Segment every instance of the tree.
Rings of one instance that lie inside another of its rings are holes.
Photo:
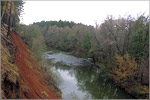
[[[33,51],[34,55],[37,59],[39,62],[42,58],[42,56],[46,48],[44,40],[45,39],[41,36],[36,37],[38,38],[34,38],[31,49]]]
[[[21,11],[22,13],[23,1],[14,1],[10,0],[12,1],[2,1],[1,4],[2,2],[1,9],[1,19],[2,23],[4,23],[8,25],[8,29],[7,38],[9,36],[10,32],[10,27],[15,27],[16,23],[19,22],[19,18]]]
[[[112,76],[115,81],[116,82],[123,85],[123,87],[124,87],[129,85],[129,83],[133,83],[134,85],[135,80],[133,79],[136,79],[138,75],[137,76],[138,72],[138,66],[134,58],[133,60],[129,55],[130,54],[126,54],[123,56],[121,56],[117,54],[115,56],[116,61],[115,62],[117,66],[113,69],[112,69],[111,73],[112,71]]]
[[[82,47],[82,51],[85,57],[86,54],[87,56],[90,48],[91,48],[90,39],[91,39],[88,33],[84,33],[83,38]]]
[[[134,29],[134,33],[133,33],[131,42],[130,47],[130,53],[136,60],[140,62],[142,59],[147,59],[149,56],[149,26],[148,17],[140,16],[136,21],[133,27]]]
[[[11,2],[10,11],[9,16],[8,29],[7,37],[8,39],[8,35],[10,34],[10,27],[11,23],[10,20],[11,22],[12,10],[12,0]]]

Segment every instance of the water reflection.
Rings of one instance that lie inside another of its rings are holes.
[[[88,65],[90,61],[80,58],[77,58],[73,56],[63,54],[57,53],[59,54],[49,54],[47,58],[52,60],[53,64],[54,63],[56,64],[50,69],[57,73],[59,73],[63,80],[59,87],[61,90],[63,99],[126,99],[131,98],[129,99],[133,98],[130,96],[125,92],[119,88],[115,86],[112,82],[103,77],[102,76],[99,70],[90,66],[85,66],[88,62]],[[82,65],[85,64],[84,66]],[[68,59],[69,57],[69,61]],[[75,59],[75,63],[74,61]]]

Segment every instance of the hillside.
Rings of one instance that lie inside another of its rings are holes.
[[[1,79],[2,87],[2,98],[5,99],[13,99],[17,98],[26,99],[57,99],[62,98],[52,89],[53,85],[49,86],[46,81],[44,75],[44,73],[40,70],[38,68],[35,61],[34,62],[34,58],[31,54],[31,51],[29,50],[25,44],[20,38],[15,31],[11,30],[10,36],[7,40],[6,36],[7,30],[7,25],[3,26],[2,24],[1,35],[1,57],[2,55],[1,62],[1,69],[2,81]]]

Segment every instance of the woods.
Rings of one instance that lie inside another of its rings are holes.
[[[114,80],[114,82],[123,88],[129,93],[138,98],[146,98],[148,95],[148,86],[149,82],[147,81],[149,76],[148,71],[149,46],[148,17],[143,15],[138,16],[138,18],[134,18],[130,15],[124,17],[114,18],[113,16],[109,16],[105,19],[103,23],[95,28],[92,26],[88,26],[81,23],[68,22],[64,21],[46,21],[38,22],[28,26],[20,25],[20,35],[29,46],[32,47],[32,50],[38,52],[37,46],[43,46],[49,48],[47,49],[53,48],[67,52],[71,52],[75,56],[87,58],[92,58],[92,61],[107,74],[110,79]],[[138,86],[139,90],[135,90],[135,85]],[[102,64],[105,65],[105,69],[101,67]],[[36,28],[31,29],[35,26]],[[36,38],[37,35],[37,40]]]
[[[12,30],[16,30],[15,36],[19,38],[16,33],[17,33],[27,46],[29,48],[25,51],[34,56],[37,62],[42,62],[42,58],[43,54],[47,51],[53,50],[59,50],[70,54],[75,56],[87,59],[93,62],[92,69],[96,68],[100,69],[101,73],[105,76],[116,85],[123,90],[124,90],[135,98],[149,99],[149,16],[144,14],[144,13],[137,16],[137,19],[131,15],[127,15],[123,17],[119,16],[118,19],[111,15],[107,16],[101,23],[95,22],[95,27],[91,25],[87,25],[80,23],[76,23],[72,21],[66,21],[61,20],[55,21],[47,21],[35,22],[32,24],[27,25],[19,23],[21,14],[23,10],[23,6],[24,2],[22,1],[10,1],[1,1],[1,23],[3,27],[2,32],[3,30],[3,38],[6,32],[7,34],[7,41],[9,41],[9,37]],[[21,45],[16,41],[14,42],[19,45]],[[4,49],[2,45],[3,52],[5,51],[5,47]],[[7,42],[6,47],[10,44]],[[18,62],[22,62],[18,58]],[[90,75],[92,80],[93,75]],[[12,64],[15,64],[14,60]],[[82,72],[80,76],[83,76]],[[99,79],[99,76],[95,77]],[[85,82],[86,85],[89,82]],[[87,72],[86,74],[91,74]],[[85,75],[83,78],[88,75]]]

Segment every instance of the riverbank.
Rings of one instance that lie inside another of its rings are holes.
[[[58,87],[61,89],[62,93],[62,98],[65,99],[129,99],[134,98],[131,96],[123,90],[121,89],[117,86],[111,81],[107,79],[103,73],[100,72],[102,71],[98,68],[91,65],[87,67],[87,63],[84,59],[86,58],[81,58],[70,55],[65,54],[67,53],[56,52],[58,53],[53,52],[49,52],[46,56],[46,58],[50,61],[50,65],[52,65],[47,69],[50,69],[55,73],[59,74],[59,78],[60,76],[62,80]],[[81,63],[76,63],[77,61]],[[88,60],[87,58],[86,60]],[[81,65],[82,64],[84,65]]]
[[[111,69],[112,65],[109,66],[99,62],[95,62],[95,64],[92,64],[92,66],[97,68],[102,72],[100,73],[104,75],[101,76],[107,77],[107,79],[111,81],[120,88],[125,91],[134,98],[147,98],[148,88],[139,84],[137,84],[135,85],[139,87],[135,88],[136,87],[129,88],[122,85],[124,83],[121,84],[116,82],[114,78],[112,78],[112,76]],[[73,55],[78,58],[82,56],[78,56],[72,52],[69,52],[69,55]],[[60,52],[58,49],[57,52],[54,53],[56,53]],[[64,52],[63,52],[63,54],[68,54]],[[54,51],[56,50],[54,49],[53,49]],[[85,56],[84,58],[86,58]]]
[[[38,65],[38,64],[35,60],[34,56],[32,56],[32,52],[28,49],[26,45],[20,38],[15,31],[11,30],[10,37],[6,38],[7,29],[6,26],[8,25],[4,25],[3,27],[2,25],[2,32],[1,36],[2,40],[1,46],[2,50],[2,59],[1,63],[2,81],[2,99],[61,99],[61,95],[58,95],[54,89],[53,90],[53,85],[48,84],[45,78],[44,73],[39,67],[43,65]]]
[[[99,68],[105,77],[106,77],[110,80],[114,82],[115,84],[116,85],[125,91],[134,98],[140,99],[149,98],[149,86],[147,81],[147,83],[142,82],[145,81],[147,77],[146,76],[148,73],[148,71],[145,71],[144,70],[149,69],[145,68],[142,70],[145,72],[145,74],[142,74],[144,75],[140,77],[138,68],[137,66],[139,66],[135,60],[130,57],[131,56],[127,54],[122,57],[118,55],[119,56],[115,56],[114,60],[113,60],[108,63],[104,64],[104,63],[99,61],[93,62],[93,66]],[[79,55],[73,54],[74,56],[78,56]],[[143,78],[144,76],[144,78],[142,81],[141,77]],[[116,67],[119,66],[120,68],[120,69]],[[122,62],[121,60],[122,58]],[[94,61],[93,59],[92,61]],[[116,60],[118,61],[115,61]]]
[[[26,83],[30,88],[31,93],[27,93],[28,97],[33,99],[34,98],[40,98],[47,99],[45,98],[52,99],[57,99],[61,97],[58,97],[56,93],[54,93],[52,89],[49,88],[52,86],[48,86],[48,85],[45,80],[44,73],[43,73],[39,70],[36,68],[36,65],[33,59],[32,59],[33,57],[29,54],[29,50],[26,46],[21,40],[15,32],[12,32],[11,35],[11,39],[14,45],[18,48],[15,53],[17,65],[19,66],[19,70],[21,75],[25,81],[24,85]]]

